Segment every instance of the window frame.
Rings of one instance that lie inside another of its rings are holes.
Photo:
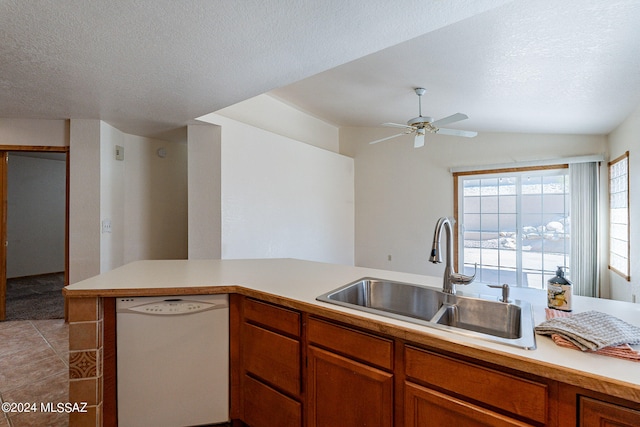
[[[620,276],[629,282],[631,281],[630,272],[630,265],[631,261],[630,254],[630,230],[631,226],[630,221],[631,217],[630,216],[630,172],[629,151],[626,152],[614,159],[608,162],[608,183],[607,181],[609,196],[608,200],[609,226],[609,230],[608,269]],[[611,212],[612,208],[612,167],[622,161],[626,161],[626,187],[624,191],[619,193],[624,193],[626,197],[626,251],[627,271],[625,272],[621,271],[611,265],[611,256],[612,252],[611,245],[612,236],[611,229],[613,225]]]
[[[479,175],[485,175],[509,173],[520,173],[533,171],[538,172],[548,170],[569,169],[569,163],[561,163],[559,164],[533,166],[527,166],[507,168],[481,169],[476,169],[469,171],[453,172],[454,202],[454,223],[453,228],[454,242],[454,265],[459,270],[461,267],[459,263],[460,259],[460,246],[459,212],[461,195],[459,185],[460,177]]]

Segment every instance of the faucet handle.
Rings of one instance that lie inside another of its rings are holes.
[[[509,303],[509,286],[508,284],[505,284],[501,285],[486,285],[491,288],[502,289],[502,296],[500,299],[500,301],[505,303]]]
[[[450,279],[452,283],[463,285],[467,285],[473,282],[476,276],[477,270],[477,264],[478,263],[474,264],[474,274],[471,276],[464,275],[460,273],[455,273],[455,272],[450,275]]]

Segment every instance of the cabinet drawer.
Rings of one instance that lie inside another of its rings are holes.
[[[300,337],[300,313],[270,304],[246,298],[244,308],[244,314],[245,320],[264,326],[266,328],[288,335],[295,337]]]
[[[245,376],[243,393],[244,399],[243,405],[244,409],[244,422],[252,427],[290,426],[294,427],[302,425],[302,411],[300,403],[288,397],[250,377]]]
[[[640,411],[606,402],[604,402],[584,396],[580,396],[579,401],[579,427],[618,426],[626,426],[630,427],[635,426],[640,426]]]
[[[405,383],[405,427],[418,427],[431,425],[436,426],[495,427],[525,427],[531,425],[488,410],[424,387],[410,383]]]
[[[393,366],[393,341],[372,335],[336,325],[316,319],[310,318],[307,330],[309,342],[328,348],[342,354],[375,366],[388,370],[392,370]]]
[[[301,387],[300,366],[300,345],[299,341],[278,334],[260,327],[245,323],[243,334],[243,362],[245,370],[287,393],[297,396],[300,392]]]
[[[547,419],[548,405],[548,389],[547,385],[520,378],[487,368],[460,361],[423,350],[406,346],[405,351],[405,367],[407,377],[428,384],[457,395],[466,397],[529,419],[541,423],[545,423]]]

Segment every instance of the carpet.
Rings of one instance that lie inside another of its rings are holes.
[[[64,273],[52,273],[42,275],[19,278],[7,279],[6,306],[6,320],[31,320],[54,319],[64,318],[64,299],[62,293],[62,289],[64,285]]]

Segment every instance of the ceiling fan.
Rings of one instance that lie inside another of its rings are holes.
[[[434,121],[432,117],[426,116],[422,116],[421,105],[421,97],[427,91],[423,88],[415,88],[414,90],[419,99],[419,116],[408,121],[406,125],[394,123],[382,123],[383,126],[406,129],[401,133],[370,142],[370,145],[400,136],[410,134],[415,134],[414,144],[414,148],[419,148],[424,146],[426,132],[465,137],[475,137],[478,132],[441,128],[439,126],[448,124],[467,119],[467,115],[461,113],[457,113],[447,117]]]

